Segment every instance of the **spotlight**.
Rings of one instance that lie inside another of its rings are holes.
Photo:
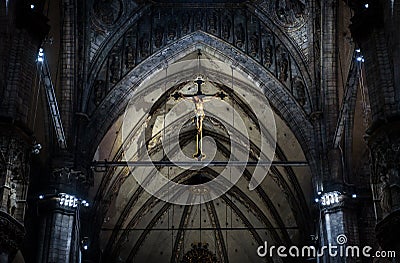
[[[39,199],[44,199],[44,195],[39,195]]]
[[[32,9],[36,8],[35,7],[35,5],[31,4],[30,7]]]
[[[37,155],[38,153],[39,155],[40,151],[42,148],[41,144],[37,143],[34,143],[33,150],[32,148],[32,153]]]
[[[323,206],[327,206],[339,203],[341,198],[341,193],[337,191],[333,191],[333,192],[326,193],[322,196],[321,200],[322,200],[321,202]]]
[[[318,197],[317,199],[316,197],[314,201],[316,202],[314,203],[316,203],[320,202],[319,201]]]
[[[355,50],[358,54],[359,53],[361,52],[361,49],[359,48]]]
[[[352,198],[357,198],[357,194],[352,194]]]
[[[369,4],[367,3],[363,6],[367,9],[369,8]]]
[[[320,191],[318,191],[317,194],[320,195],[323,193]]]
[[[83,239],[81,241],[81,245],[83,249],[84,250],[88,250],[89,246],[89,238],[87,237],[83,237]]]
[[[39,50],[37,60],[39,62],[43,62],[44,60],[44,52],[43,48],[39,48]]]

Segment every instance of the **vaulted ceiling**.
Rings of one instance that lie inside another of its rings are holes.
[[[256,253],[257,247],[265,241],[271,244],[303,244],[310,233],[311,175],[308,167],[273,167],[265,171],[266,177],[254,191],[249,191],[249,183],[255,172],[254,167],[243,167],[243,172],[234,167],[204,167],[198,170],[190,170],[186,168],[161,166],[152,168],[132,167],[118,167],[96,172],[95,185],[91,192],[98,218],[94,225],[98,227],[100,247],[108,259],[123,262],[164,262],[167,258],[174,262],[183,262],[193,254],[202,253],[221,262],[262,262]],[[197,52],[191,53],[175,63],[159,70],[147,78],[133,93],[125,111],[111,127],[97,149],[94,160],[142,160],[142,152],[146,151],[150,161],[165,160],[167,154],[170,161],[181,160],[177,155],[176,146],[180,147],[187,160],[196,161],[192,156],[196,149],[196,128],[193,118],[194,105],[189,101],[177,100],[171,96],[176,92],[188,95],[195,93],[197,88],[193,81],[200,72],[205,80],[203,92],[209,94],[221,92],[227,95],[223,101],[215,100],[205,103],[204,135],[210,139],[205,141],[203,150],[207,160],[227,161],[236,158],[240,160],[245,148],[249,150],[249,161],[266,160],[291,160],[306,161],[299,143],[293,133],[285,123],[268,105],[268,94],[243,72],[230,66],[206,51],[202,51],[201,61],[197,59]],[[179,192],[174,194],[184,196],[189,204],[203,195],[205,199],[212,191],[203,184],[219,176],[224,170],[238,177],[237,183],[226,193],[205,203],[190,205],[171,204],[149,194],[139,183],[157,172],[177,183],[193,186],[187,193]],[[261,151],[262,142],[272,145],[272,138],[276,135],[276,151]],[[240,139],[245,135],[250,139],[247,144]],[[278,257],[267,262],[283,262]]]

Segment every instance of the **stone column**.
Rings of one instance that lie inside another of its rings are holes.
[[[400,232],[400,181],[399,177],[400,167],[400,106],[400,79],[399,75],[400,63],[400,30],[399,26],[400,14],[400,5],[398,1],[389,1],[379,0],[377,1],[370,1],[368,6],[360,4],[353,6],[355,12],[351,27],[353,37],[358,43],[365,58],[364,66],[366,74],[366,80],[371,105],[372,123],[367,132],[367,140],[370,151],[371,165],[371,183],[375,206],[375,216],[377,221],[376,230],[377,239],[383,250],[395,250],[397,255],[400,255],[400,242],[399,238]],[[392,262],[399,262],[398,256]]]
[[[46,194],[38,202],[38,210],[40,217],[39,248],[37,262],[56,262],[71,263],[80,262],[81,253],[80,249],[79,212],[80,201],[75,196],[64,194],[58,194],[52,195]]]
[[[351,195],[333,191],[322,194],[320,206],[321,212],[321,221],[320,226],[321,232],[320,251],[322,256],[319,258],[320,262],[328,263],[335,262],[345,263],[356,262],[360,262],[358,256],[347,256],[345,251],[347,246],[356,246],[360,245],[359,241],[358,222],[355,211],[357,210],[357,200],[353,199]]]
[[[74,128],[73,124],[77,98],[76,96],[77,76],[78,78],[77,69],[77,63],[76,59],[78,54],[77,45],[77,4],[76,0],[60,0],[60,14],[63,19],[62,25],[60,33],[61,39],[60,38],[61,52],[60,61],[61,65],[60,76],[60,102],[59,104],[61,117],[68,146],[71,148],[74,143],[73,139]]]
[[[87,188],[87,174],[77,170],[74,166],[73,155],[63,154],[53,158],[51,172],[45,185],[37,199],[38,213],[40,224],[39,228],[38,253],[37,262],[67,262],[71,263],[76,262],[80,262],[81,255],[85,244],[82,243],[83,238],[80,229],[80,213],[81,209],[86,209],[88,204],[83,197]]]
[[[316,143],[323,145],[322,149],[321,166],[321,179],[318,186],[319,188],[316,194],[320,211],[319,218],[319,227],[320,235],[319,244],[320,248],[332,246],[338,247],[330,251],[326,248],[322,257],[319,257],[319,262],[329,263],[344,262],[356,262],[356,258],[348,258],[338,253],[339,246],[354,245],[359,245],[359,239],[356,212],[354,204],[355,200],[352,197],[353,189],[347,185],[344,179],[344,173],[342,165],[342,152],[334,144],[334,139],[339,116],[339,91],[342,87],[339,79],[341,73],[339,69],[339,47],[342,40],[340,24],[338,19],[343,19],[342,14],[342,6],[341,1],[335,0],[328,0],[326,1],[320,1],[321,7],[320,19],[321,23],[321,91],[322,95],[320,99],[322,103],[321,130],[321,141]],[[340,243],[345,238],[346,242]]]
[[[82,246],[80,232],[80,208],[86,209],[85,202],[82,196],[85,191],[84,187],[86,178],[85,174],[75,169],[73,165],[72,156],[62,155],[53,159],[51,173],[37,200],[38,212],[40,224],[37,262],[78,262],[81,255]]]

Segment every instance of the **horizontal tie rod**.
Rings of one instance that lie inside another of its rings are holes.
[[[95,168],[106,167],[142,167],[165,166],[169,166],[192,167],[204,167],[229,166],[233,167],[238,166],[270,166],[293,167],[301,167],[308,166],[308,162],[304,161],[242,161],[185,161],[128,161],[95,161],[91,163],[91,167]]]
[[[233,230],[239,231],[260,230],[273,230],[292,229],[294,230],[299,228],[295,226],[291,227],[289,226],[287,227],[249,227],[251,228],[243,227],[222,227],[218,228],[214,227],[206,227],[202,228],[198,227],[190,227],[176,228],[172,227],[168,228],[118,228],[120,229],[114,228],[103,228],[100,230],[105,231],[116,231],[114,230],[121,231],[161,231],[182,230],[196,230],[207,231],[224,230],[235,231]]]

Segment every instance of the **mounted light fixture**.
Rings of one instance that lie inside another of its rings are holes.
[[[38,56],[37,58],[37,62],[43,62],[44,60],[44,52],[43,48],[39,48]]]
[[[332,192],[324,193],[321,198],[321,203],[323,206],[327,206],[339,203],[341,199],[342,196],[340,192],[336,191],[334,191]]]

